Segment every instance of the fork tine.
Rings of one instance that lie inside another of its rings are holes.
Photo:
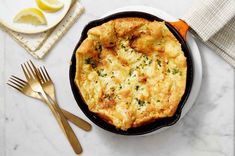
[[[21,67],[27,80],[29,80],[30,77],[29,76],[26,71],[24,65],[26,64],[21,64]]]
[[[22,92],[22,89],[19,88],[9,83],[6,84],[8,85],[21,92]]]
[[[46,72],[44,72],[42,67],[40,67],[40,70],[43,75],[43,76],[46,82],[47,80],[48,82],[48,79],[45,73]]]
[[[10,79],[14,80],[22,85],[28,84],[27,83],[27,82],[13,75],[11,75]]]
[[[51,80],[51,79],[44,65],[43,68],[49,80]]]
[[[20,86],[22,88],[25,85],[21,83],[18,80],[16,80],[15,79],[11,77],[9,79],[8,81],[12,83],[14,83],[15,85],[17,84],[17,86]],[[15,84],[15,83],[17,83]]]
[[[12,84],[13,84],[19,88],[20,89],[24,88],[23,87],[22,85],[18,83],[11,79],[7,80]]]
[[[44,78],[43,78],[39,68],[37,68],[37,70],[38,76],[41,82],[44,83]]]
[[[47,81],[45,76],[41,68],[38,69],[41,76],[43,80],[43,84],[44,83]]]
[[[31,60],[29,60],[30,63],[32,68],[33,68],[34,73],[37,75],[38,74],[38,70],[37,69]]]
[[[29,68],[26,68],[30,74],[33,79],[35,77],[35,73],[30,64],[28,63],[30,62],[26,62],[28,67]]]

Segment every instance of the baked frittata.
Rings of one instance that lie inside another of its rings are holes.
[[[185,91],[186,83],[187,66],[186,59],[182,50],[181,45],[175,37],[166,26],[164,22],[151,21],[141,18],[119,18],[108,22],[93,28],[88,31],[88,36],[81,44],[76,53],[76,73],[75,82],[81,93],[83,98],[88,106],[89,110],[99,115],[102,119],[120,129],[125,130],[133,127],[137,127],[154,121],[158,119],[173,116],[182,97]]]

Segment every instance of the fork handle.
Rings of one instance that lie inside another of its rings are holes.
[[[80,143],[71,127],[70,126],[68,122],[62,112],[60,108],[58,108],[58,107],[53,101],[53,104],[50,102],[46,94],[44,93],[46,92],[41,92],[41,94],[43,98],[48,105],[51,110],[53,113],[55,117],[64,131],[66,136],[68,139],[72,147],[76,154],[80,154],[82,152],[82,148]]]
[[[62,110],[62,111],[65,117],[71,122],[80,128],[86,131],[90,131],[91,129],[91,125],[87,122],[81,118],[63,109]]]
[[[89,131],[92,129],[91,123],[90,125],[88,122],[81,118],[69,112],[62,108],[61,109],[62,111],[67,120],[68,120],[75,125],[80,128],[88,132]],[[44,98],[39,97],[39,98],[42,102],[46,104],[46,100],[45,102]],[[51,100],[55,103],[57,101],[53,100]],[[49,94],[48,96],[50,97]]]

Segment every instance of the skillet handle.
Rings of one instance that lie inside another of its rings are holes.
[[[174,22],[169,22],[181,35],[186,42],[186,35],[189,28],[189,26],[185,21],[181,20]]]

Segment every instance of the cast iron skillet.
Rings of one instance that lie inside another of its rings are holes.
[[[74,50],[71,60],[70,71],[69,70],[70,82],[71,86],[74,97],[78,105],[85,115],[93,122],[98,126],[105,130],[118,134],[125,135],[141,135],[149,133],[157,130],[164,127],[170,126],[176,123],[179,119],[180,118],[182,109],[184,105],[187,100],[191,90],[193,79],[193,69],[192,58],[189,50],[184,39],[176,29],[170,24],[166,22],[166,24],[169,29],[174,35],[178,40],[181,43],[182,49],[187,59],[187,72],[186,89],[184,94],[179,104],[175,114],[174,116],[162,119],[156,120],[155,122],[135,128],[127,129],[129,130],[125,131],[115,128],[114,126],[107,123],[99,117],[94,113],[90,111],[82,96],[74,81],[75,77],[76,67],[76,61],[75,54],[77,49],[85,38],[87,37],[87,34],[88,30],[96,26],[98,26],[104,23],[117,18],[128,17],[137,17],[144,18],[151,21],[163,21],[163,20],[157,17],[147,13],[139,12],[127,11],[129,12],[122,12],[113,14],[104,18],[93,21],[86,25],[81,35],[81,37],[77,45]]]

